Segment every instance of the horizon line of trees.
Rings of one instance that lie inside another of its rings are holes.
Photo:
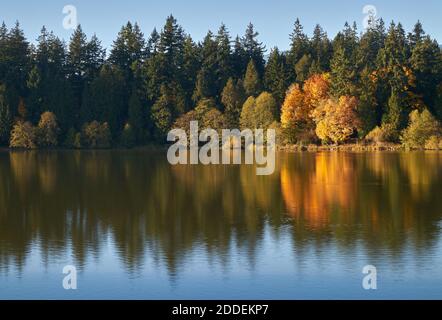
[[[68,44],[43,27],[35,45],[28,43],[18,22],[10,29],[3,23],[0,28],[0,145],[24,148],[48,147],[87,148],[129,147],[151,143],[166,143],[165,136],[172,127],[187,128],[189,120],[199,120],[203,128],[276,128],[280,143],[344,143],[356,138],[377,142],[401,142],[410,147],[431,146],[442,149],[442,56],[439,44],[425,33],[419,20],[411,32],[406,34],[401,24],[392,22],[387,29],[382,19],[371,18],[367,29],[360,34],[355,25],[346,25],[331,41],[320,25],[316,26],[311,37],[307,36],[298,18],[290,35],[290,49],[284,52],[275,47],[265,59],[266,48],[258,39],[258,33],[250,22],[243,37],[232,38],[223,23],[217,33],[208,32],[204,39],[196,43],[171,14],[160,32],[154,29],[147,39],[137,24],[128,23],[122,27],[108,55],[95,35],[88,38],[79,24]]]

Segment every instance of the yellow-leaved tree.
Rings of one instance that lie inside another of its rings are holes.
[[[312,113],[321,101],[329,97],[329,93],[330,83],[328,74],[315,74],[305,81],[303,88],[298,84],[293,84],[287,92],[281,111],[281,125],[286,137],[289,142],[296,142],[300,140],[315,140],[315,123],[312,118]]]
[[[329,142],[340,143],[346,141],[355,134],[360,126],[360,121],[357,114],[357,109],[358,99],[352,96],[342,96],[338,99],[330,98],[326,100],[322,100],[312,113],[313,118],[316,124],[316,135],[324,142]]]

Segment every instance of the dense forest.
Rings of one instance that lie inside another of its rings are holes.
[[[35,45],[28,42],[18,22],[10,30],[4,23],[0,28],[0,145],[19,148],[54,147],[79,148],[105,148],[113,146],[129,147],[154,143],[166,143],[166,133],[173,127],[187,128],[190,120],[198,120],[203,128],[276,128],[280,144],[332,143],[336,144],[357,141],[402,143],[409,147],[442,148],[440,121],[442,117],[442,54],[438,43],[425,33],[419,21],[408,35],[399,22],[386,26],[381,19],[371,19],[368,28],[360,33],[354,25],[347,24],[331,41],[320,25],[315,26],[311,37],[305,33],[299,19],[295,23],[290,38],[290,49],[284,52],[275,47],[267,51],[253,25],[249,24],[243,36],[232,38],[226,26],[222,24],[216,33],[209,31],[203,40],[197,43],[186,33],[173,16],[169,16],[159,33],[156,29],[146,38],[137,24],[128,23],[122,27],[108,54],[95,35],[88,38],[79,25],[67,44],[43,27]]]

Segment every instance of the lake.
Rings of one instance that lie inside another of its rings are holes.
[[[0,152],[0,299],[327,299],[442,298],[442,153],[423,152],[395,153],[384,152],[372,153],[277,153],[275,174],[258,177],[252,165],[168,165],[165,152],[140,150],[113,151],[62,151]],[[64,290],[63,285],[63,269],[68,264],[77,269],[77,290]],[[377,268],[377,290],[365,290],[362,284],[365,276],[362,269],[369,264]]]

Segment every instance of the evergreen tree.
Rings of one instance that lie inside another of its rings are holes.
[[[217,98],[220,89],[218,87],[219,85],[217,57],[218,53],[218,49],[217,42],[213,38],[213,34],[209,31],[204,40],[202,44],[201,51],[201,56],[202,62],[200,71],[198,72],[195,91],[193,98],[195,102],[199,101],[200,99],[211,98]]]
[[[285,55],[279,52],[278,48],[275,48],[271,51],[268,62],[266,66],[264,79],[265,89],[271,93],[276,100],[279,106],[281,105],[285,95],[287,89],[290,83],[290,73],[289,68],[287,64]]]
[[[87,123],[92,121],[107,122],[111,133],[114,138],[119,136],[124,124],[124,120],[127,119],[127,113],[124,88],[124,75],[116,66],[104,65],[101,70],[97,78],[92,81],[90,85],[87,86],[83,95],[83,102],[81,108],[81,123]]]
[[[86,85],[89,85],[98,74],[101,66],[104,61],[105,52],[102,48],[100,43],[94,35],[88,43],[87,38],[80,25],[79,25],[71,37],[67,58],[69,74],[69,78],[73,92],[75,101],[74,104],[76,110],[79,110],[82,103],[82,93]]]
[[[226,26],[222,24],[219,29],[217,34],[215,40],[217,44],[217,51],[216,58],[217,72],[216,77],[217,75],[218,93],[226,84],[228,79],[233,76],[232,65],[232,58],[231,51],[230,36]]]
[[[146,53],[148,57],[157,53],[158,49],[160,36],[156,29],[157,28],[154,28],[150,35],[149,40],[148,38],[147,44]]]
[[[409,33],[408,38],[408,42],[412,50],[413,49],[414,49],[416,45],[422,41],[424,39],[425,35],[426,34],[420,21],[418,19],[418,21],[415,25],[412,33]]]
[[[312,64],[310,73],[320,73],[325,72],[329,70],[329,66],[331,55],[332,49],[331,44],[327,36],[326,32],[324,32],[320,25],[316,25],[315,30],[314,28],[313,36],[310,42],[311,51],[313,63]]]
[[[301,24],[299,19],[297,18],[294,25],[294,30],[290,35],[291,45],[289,53],[287,57],[287,63],[290,67],[289,68],[292,75],[290,80],[294,81],[298,78],[296,73],[296,65],[304,56],[308,56],[310,50],[309,45],[309,41],[308,36],[304,33],[303,28]],[[305,75],[301,75],[299,78],[305,78]]]
[[[245,73],[249,60],[247,57],[246,52],[243,46],[241,39],[237,36],[235,39],[233,49],[232,56],[232,60],[233,76],[237,79],[238,79],[242,78]]]
[[[434,111],[435,98],[437,94],[437,86],[442,80],[442,58],[439,46],[436,41],[432,41],[428,36],[419,40],[414,46],[410,59],[411,68],[415,77],[415,94],[422,98],[425,105],[429,107],[430,111]]]
[[[131,83],[133,76],[133,66],[136,62],[141,64],[146,57],[146,46],[143,34],[137,24],[132,25],[129,21],[126,25],[121,28],[117,38],[114,42],[109,58],[109,62],[119,67],[122,71],[125,77],[128,86],[131,87]]]
[[[128,111],[128,124],[131,128],[126,128],[126,135],[128,134],[127,130],[130,130],[131,136],[132,134],[136,143],[142,142],[145,138],[145,122],[147,118],[147,113],[146,113],[135,89],[133,89],[130,97]]]
[[[2,72],[0,75],[0,82],[6,86],[6,90],[5,94],[6,102],[10,107],[10,111],[14,117],[17,113],[17,108],[21,99],[23,99],[27,94],[26,82],[30,67],[30,47],[18,22],[16,22],[15,26],[5,35],[6,30],[4,24],[1,28],[2,45],[0,60],[0,69]]]
[[[154,126],[154,134],[158,142],[165,141],[163,140],[171,126],[173,122],[173,110],[174,108],[173,103],[173,99],[169,89],[164,84],[161,88],[161,94],[159,98],[152,107],[151,115]]]
[[[159,36],[157,52],[152,55],[143,68],[147,81],[146,85],[148,93],[148,98],[153,102],[158,98],[161,90],[161,86],[166,85],[170,87],[171,85],[179,86],[178,90],[182,90],[183,68],[183,59],[184,41],[185,37],[183,29],[177,22],[175,18],[171,15],[167,19],[164,27]]]
[[[227,83],[222,93],[222,97],[221,101],[224,106],[224,111],[226,119],[227,125],[231,128],[238,128],[241,109],[244,103],[245,99],[245,94],[242,82],[239,80],[236,81],[232,78],[230,78]]]
[[[265,47],[262,43],[257,40],[259,33],[255,31],[252,23],[248,24],[244,37],[242,39],[242,45],[244,49],[247,60],[248,61],[252,60],[254,64],[259,76],[262,76],[264,72],[265,62],[264,57]]]
[[[359,45],[357,52],[357,56],[356,61],[359,72],[366,68],[371,71],[374,71],[377,67],[377,59],[379,52],[384,46],[385,34],[385,28],[383,20],[379,19],[371,22],[365,33],[361,37]]]
[[[201,67],[201,63],[199,57],[200,54],[199,49],[190,36],[187,36],[184,43],[183,54],[183,77],[181,81],[183,91],[185,95],[185,111],[188,111],[191,107],[193,101],[192,98],[197,80],[197,73]]]
[[[7,145],[9,142],[9,137],[12,125],[12,118],[11,113],[9,107],[6,102],[5,95],[5,87],[4,85],[0,85],[0,145]]]

